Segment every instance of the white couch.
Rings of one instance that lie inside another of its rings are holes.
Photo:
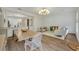
[[[60,39],[64,40],[66,36],[68,33],[68,28],[64,27],[61,27],[58,31],[52,32],[54,31],[49,31],[42,33],[45,35],[49,36]]]

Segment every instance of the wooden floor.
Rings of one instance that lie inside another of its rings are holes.
[[[77,43],[78,43],[76,38],[75,35],[71,34],[68,34],[65,40],[62,40],[50,37],[46,36],[43,36],[42,45],[43,43],[43,51],[72,51],[72,49],[68,47],[68,43],[72,42]],[[8,51],[24,51],[24,41],[20,42],[14,40],[16,39],[8,38],[6,49]]]

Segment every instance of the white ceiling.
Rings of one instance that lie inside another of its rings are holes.
[[[7,7],[9,8],[5,8],[5,9],[13,12],[20,11],[24,12],[35,15],[38,15],[38,10],[42,9],[40,8],[42,7],[37,8],[39,7]],[[44,7],[51,11],[53,9],[49,7],[48,7]]]
[[[23,12],[27,14],[34,15],[38,15],[38,13],[37,13],[39,9],[43,8],[47,8],[50,12],[49,16],[50,15],[55,14],[62,12],[66,12],[64,13],[69,12],[74,12],[78,9],[75,7],[55,7],[57,8],[53,7],[38,7],[40,8],[36,7],[7,7],[4,9],[17,13],[15,12],[21,11],[19,12]]]

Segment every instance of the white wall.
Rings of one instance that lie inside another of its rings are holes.
[[[76,36],[78,40],[79,43],[79,8],[78,11],[76,13]]]
[[[0,10],[0,27],[4,27],[4,20],[2,12]]]
[[[66,7],[58,7],[60,8],[55,8],[55,10],[52,9],[50,12],[50,14],[46,16],[32,15],[34,16],[33,19],[33,25],[32,29],[35,31],[41,26],[48,26],[48,27],[53,25],[66,26],[69,28],[69,32],[71,33],[75,33],[76,29],[75,31],[76,22],[75,24],[76,20],[76,15],[75,17],[76,11],[75,13],[76,8],[72,8],[68,7],[70,8]],[[53,11],[52,12],[52,10],[53,10]]]
[[[66,8],[62,7],[64,8],[58,8],[55,10],[54,11],[51,15],[51,12],[50,15],[45,16],[41,16],[44,18],[42,19],[43,21],[42,25],[44,26],[48,26],[48,27],[53,25],[57,25],[62,27],[63,26],[67,26],[69,29],[70,34],[71,33],[75,33],[75,27],[76,23],[74,22],[76,22],[76,18],[75,13],[76,15],[74,8]]]
[[[3,22],[2,15],[0,15],[0,27],[3,27]]]
[[[43,25],[42,21],[43,23],[43,17],[41,16],[34,16],[33,21],[33,29],[34,31],[38,31],[38,28]]]

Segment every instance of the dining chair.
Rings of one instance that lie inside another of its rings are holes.
[[[41,44],[42,37],[42,33],[37,33],[37,34],[33,36],[33,37],[28,39],[28,41],[26,38],[25,43],[24,48],[25,46],[25,51],[29,48],[30,51],[33,51],[37,49],[42,50],[42,42]]]

